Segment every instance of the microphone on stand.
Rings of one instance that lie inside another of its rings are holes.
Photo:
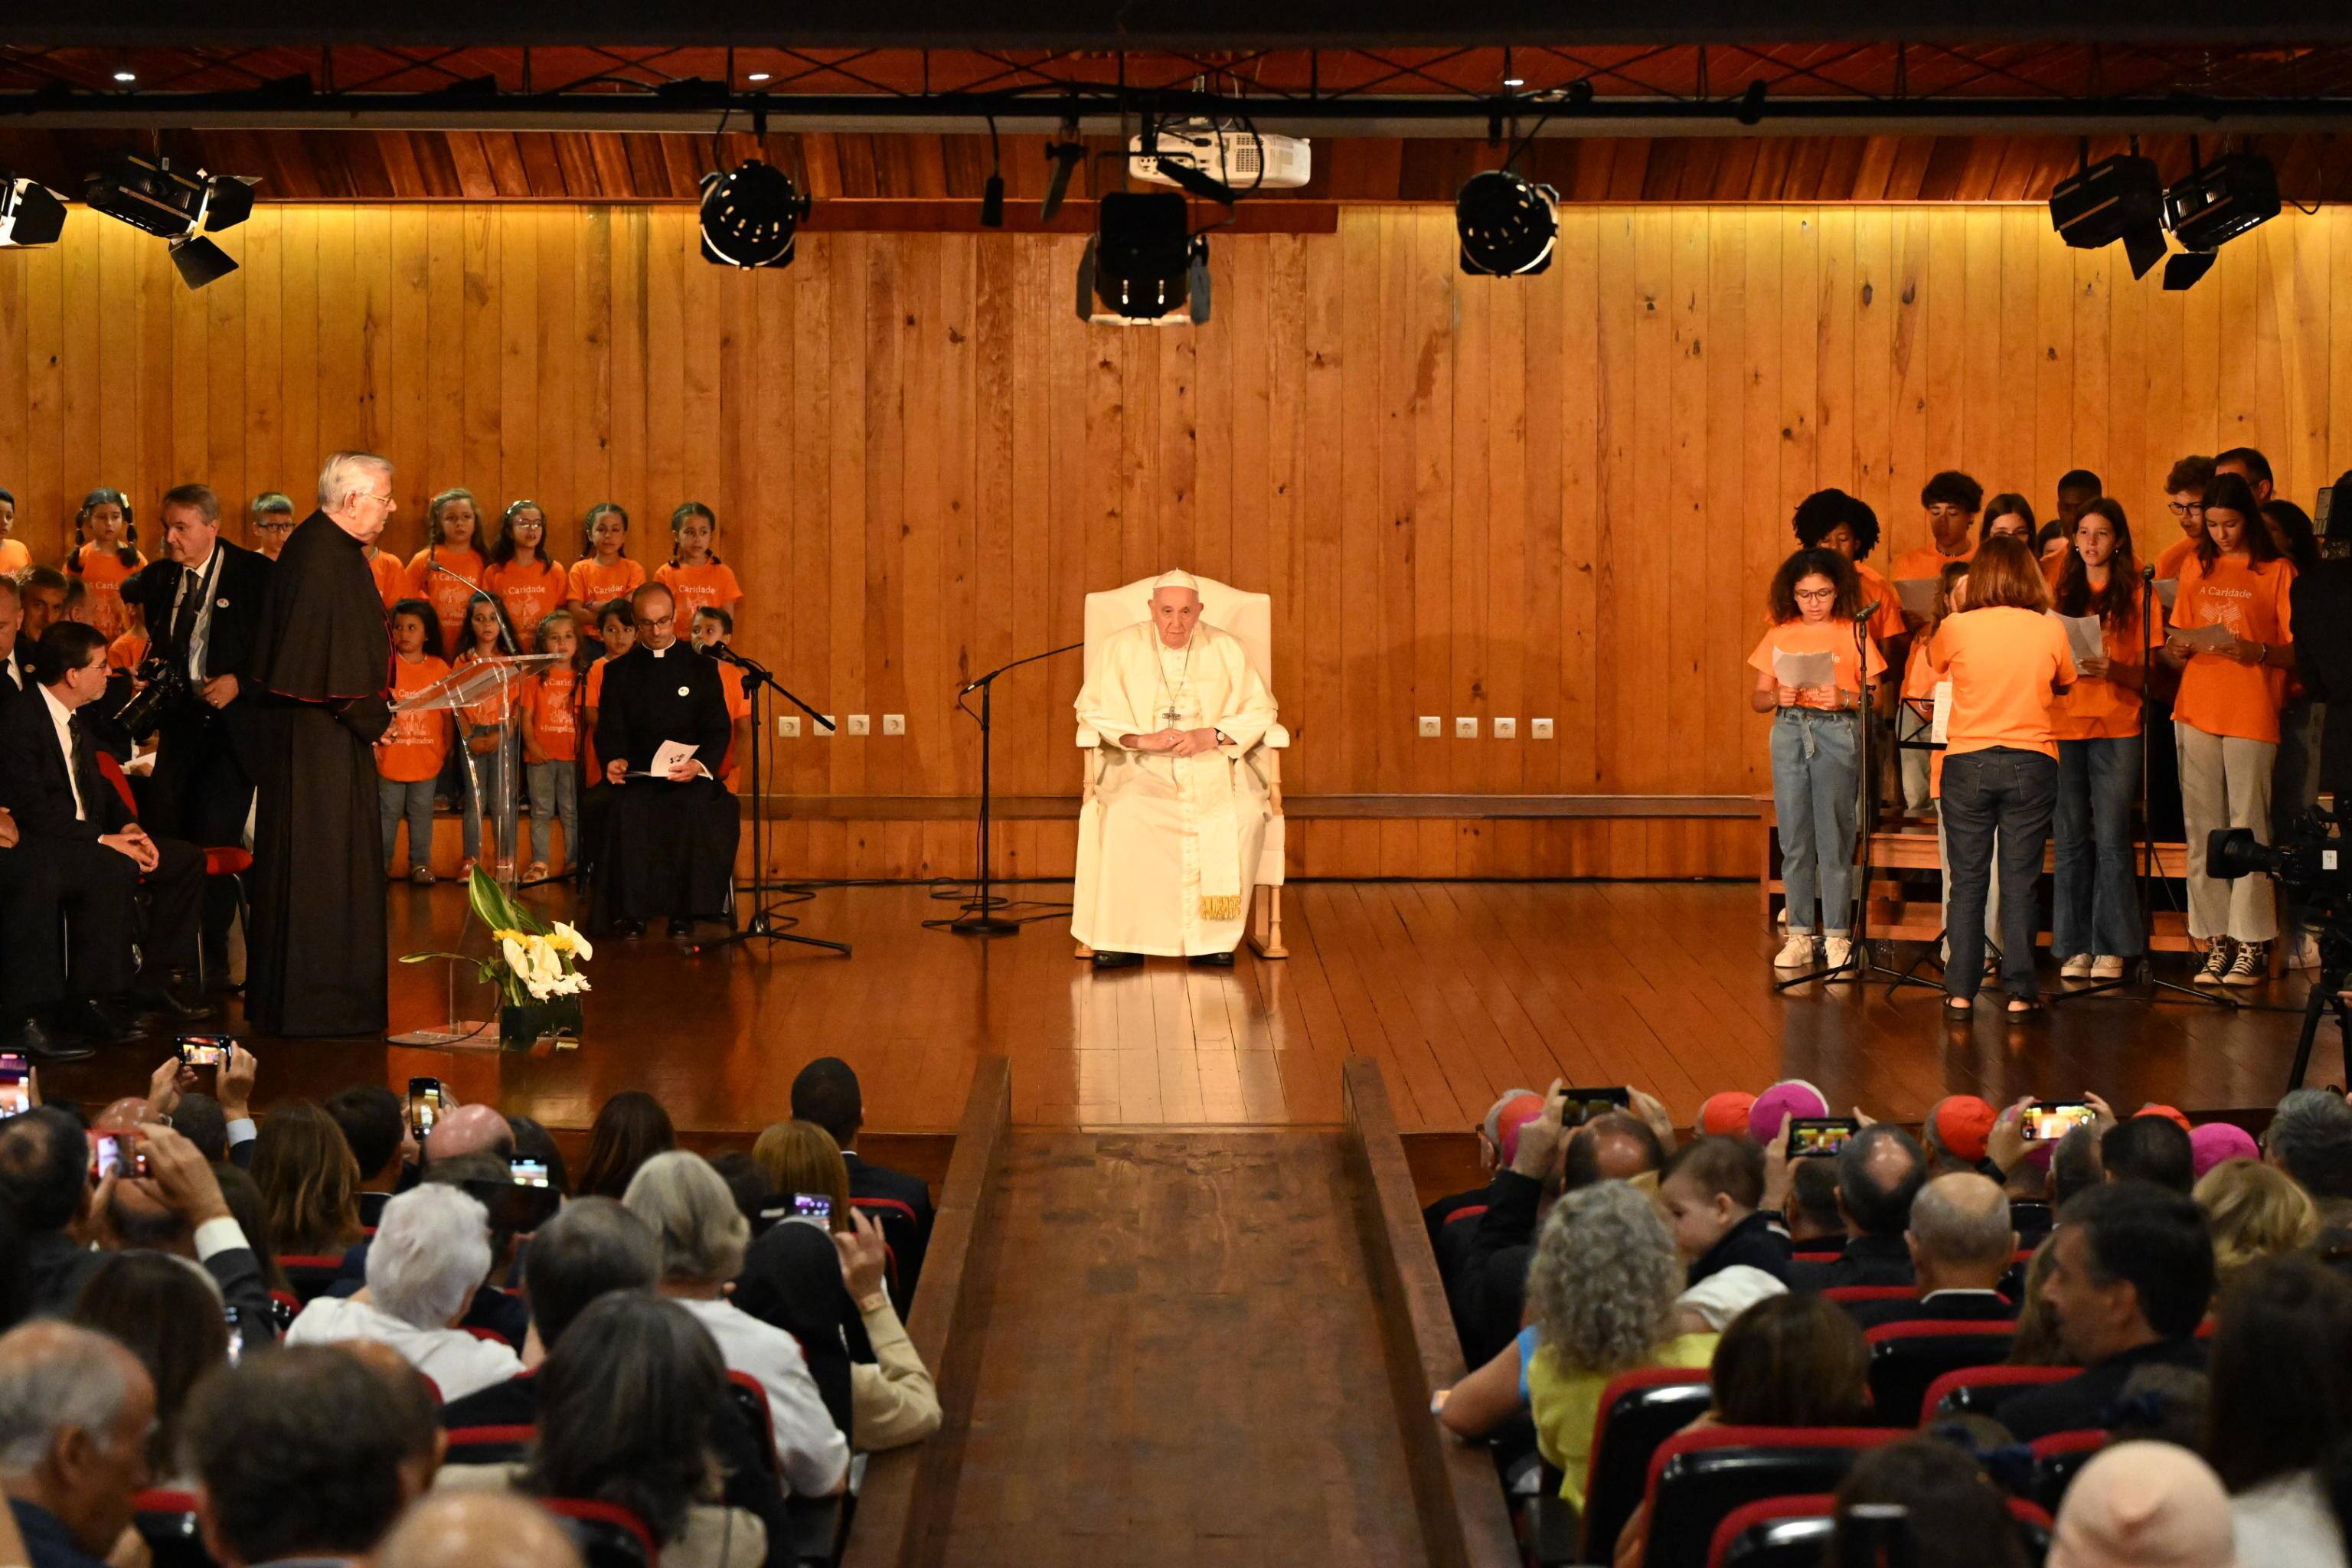
[[[758,661],[738,652],[724,643],[716,643],[708,647],[697,650],[719,662],[732,665],[743,670],[751,679],[774,687],[789,698],[828,732],[836,731],[838,724],[816,713],[773,679],[772,672]]]
[[[1862,605],[1853,618],[1857,624],[1867,624],[1881,606],[1882,602],[1874,601]]]
[[[491,598],[496,602],[495,597],[478,584],[440,563],[436,556],[428,557],[429,570],[450,577],[473,590],[476,594]],[[519,645],[502,610],[499,616],[501,646],[509,656],[520,656]]]

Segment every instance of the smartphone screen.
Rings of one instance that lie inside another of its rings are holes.
[[[144,1177],[148,1173],[145,1155],[137,1146],[135,1139],[127,1135],[110,1133],[91,1133],[90,1138],[92,1153],[90,1169],[93,1180],[101,1181],[111,1175],[128,1178]]]
[[[411,1078],[408,1086],[408,1102],[411,1125],[415,1136],[421,1139],[430,1132],[443,1107],[445,1091],[439,1079],[432,1078]]]
[[[2023,1137],[2030,1141],[2052,1141],[2061,1139],[2076,1127],[2094,1125],[2097,1114],[2087,1102],[2035,1101],[2021,1112],[2021,1128]]]
[[[520,1156],[516,1156],[509,1159],[510,1182],[517,1186],[538,1188],[546,1188],[550,1184],[549,1168],[545,1161]]]
[[[1630,1105],[1630,1093],[1622,1087],[1600,1087],[1596,1088],[1569,1088],[1564,1089],[1563,1125],[1573,1127],[1610,1111],[1627,1109]]]
[[[1827,1156],[1837,1154],[1859,1129],[1859,1123],[1853,1118],[1797,1118],[1790,1121],[1788,1153],[1790,1157]]]
[[[177,1043],[184,1064],[189,1067],[212,1067],[217,1068],[226,1063],[230,1043],[226,1037],[204,1035],[178,1036]]]
[[[0,1057],[0,1118],[12,1117],[30,1109],[28,1070],[22,1057],[12,1054]]]
[[[797,1193],[793,1195],[793,1211],[790,1217],[806,1223],[829,1227],[833,1208],[831,1198],[824,1194]]]

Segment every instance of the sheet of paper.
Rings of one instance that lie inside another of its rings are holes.
[[[1930,727],[1929,739],[1934,745],[1942,746],[1948,744],[1948,726],[1951,702],[1952,682],[1947,679],[1935,684],[1933,690],[1933,713]]]
[[[1906,578],[1897,580],[1894,585],[1904,612],[1923,622],[1932,617],[1938,581],[1934,578]]]
[[[635,776],[666,778],[673,767],[694,759],[698,750],[696,745],[668,740],[659,746],[648,769]]]
[[[1800,689],[1830,686],[1834,679],[1834,656],[1827,651],[1797,653],[1776,649],[1774,655],[1774,677],[1780,684]]]
[[[2065,616],[2053,612],[2050,613],[2064,628],[2072,656],[2079,664],[2082,660],[2105,658],[2105,650],[2102,623],[2098,617]]]
[[[2215,651],[2233,646],[2236,637],[2226,626],[2210,625],[2186,628],[2173,627],[2168,634],[2168,640],[2189,647],[2194,651]]]
[[[2158,597],[2168,615],[2171,613],[2175,606],[2179,585],[2178,578],[2158,578],[2154,584]]]

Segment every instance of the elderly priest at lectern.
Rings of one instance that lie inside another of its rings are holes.
[[[1072,930],[1098,969],[1133,966],[1146,954],[1186,957],[1196,963],[1229,966],[1241,939],[1269,816],[1266,787],[1243,758],[1276,723],[1277,709],[1237,638],[1202,622],[1197,580],[1178,570],[1155,580],[1149,617],[1100,641],[1075,709],[1079,724],[1099,737],[1104,761],[1099,782],[1080,816]]]

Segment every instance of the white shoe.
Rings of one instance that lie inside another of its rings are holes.
[[[2088,979],[2093,973],[2094,961],[2093,956],[2087,953],[2081,953],[2068,959],[2061,965],[2060,973],[2061,979]]]
[[[1832,983],[1848,982],[1856,978],[1853,962],[1854,955],[1854,942],[1849,938],[1829,936],[1824,938],[1823,965],[1832,972],[1825,977]]]
[[[1773,968],[1788,970],[1801,970],[1812,966],[1815,957],[1814,937],[1809,933],[1794,933],[1790,935],[1773,961]]]
[[[2122,979],[2126,970],[2126,960],[2120,956],[2102,955],[2094,958],[2091,962],[2090,975],[2095,980]]]
[[[2315,970],[2322,965],[2316,936],[2306,931],[2297,942],[2289,963],[2291,967],[2300,970]]]
[[[2268,978],[2267,944],[2260,942],[2244,942],[2237,945],[2232,961],[2221,979],[2221,984],[2234,987],[2251,986],[2261,984]]]
[[[2231,968],[2231,943],[2228,938],[2217,937],[2213,941],[2205,962],[2193,978],[2193,984],[2200,985],[2220,985]]]

